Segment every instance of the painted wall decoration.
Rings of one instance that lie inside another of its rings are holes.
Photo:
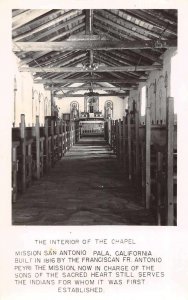
[[[158,123],[164,123],[166,119],[166,99],[167,95],[165,83],[165,77],[164,75],[160,75],[157,81],[156,88],[156,113],[157,119],[156,117]]]
[[[149,84],[148,89],[148,105],[150,106],[151,110],[151,120],[153,124],[156,122],[156,79],[155,81]],[[150,100],[154,99],[153,100],[153,101]]]
[[[32,90],[32,124],[35,124],[35,118],[37,114],[38,116],[38,107],[39,95],[38,91],[37,91],[33,89]]]
[[[76,101],[72,101],[70,104],[70,111],[71,119],[74,120],[79,118],[79,103]]]
[[[111,100],[107,100],[105,103],[104,108],[104,118],[107,119],[112,119],[113,117],[113,102]]]

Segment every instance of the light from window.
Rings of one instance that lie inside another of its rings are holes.
[[[179,94],[179,77],[180,79],[178,72],[179,74],[179,69],[178,54],[176,53],[171,59],[171,89],[170,94],[174,99],[174,112],[176,115],[177,111],[177,105]]]
[[[145,116],[146,106],[146,86],[143,86],[141,90],[141,116]]]

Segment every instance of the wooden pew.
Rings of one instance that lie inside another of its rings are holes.
[[[21,116],[21,120],[20,127],[18,128],[12,128],[12,150],[15,154],[15,144],[17,149],[16,148],[17,173],[14,172],[14,184],[17,183],[16,186],[17,184],[16,190],[17,188],[16,195],[18,190],[20,193],[25,191],[26,187],[30,185],[32,180],[32,146],[33,140],[31,132],[32,132],[32,129],[26,130],[25,125],[25,116],[23,113]],[[14,169],[15,171],[15,164],[12,165],[12,170]],[[17,197],[14,197],[14,201],[15,199]]]
[[[51,137],[49,134],[49,128],[48,130],[49,124],[48,126],[49,120],[48,116],[47,118],[46,116],[45,120],[44,137],[45,135],[44,152],[44,170],[47,171],[48,171],[48,169],[52,166],[51,161],[52,153],[51,155],[52,149],[51,151],[52,146]]]
[[[139,115],[137,109],[132,117],[129,111],[127,116],[123,118],[123,123],[121,120],[112,121],[111,124],[112,134],[111,132],[113,149],[116,154],[118,159],[122,161],[124,168],[128,169],[128,177],[133,183],[137,191],[142,195],[141,200],[145,207],[152,210],[156,218],[156,224],[161,225],[172,225],[176,224],[176,214],[177,208],[176,199],[177,177],[177,127],[174,123],[173,102],[173,98],[167,98],[167,113],[166,124],[156,123],[158,124],[151,124],[150,111],[150,107],[146,107],[146,124],[139,124]]]
[[[20,142],[18,141],[13,141],[12,144],[12,201],[15,202],[16,202],[18,189],[18,178],[17,180],[18,174],[18,162],[17,152],[17,148],[20,147]]]
[[[57,155],[58,159],[61,159],[63,155],[63,133],[62,122],[58,120],[56,126],[57,143]]]
[[[32,175],[34,179],[40,179],[41,175],[42,177],[44,173],[44,149],[45,137],[40,135],[45,132],[44,131],[44,129],[40,128],[39,120],[39,116],[36,116],[36,122],[35,126],[33,126],[32,134],[33,138],[32,151]]]
[[[79,141],[80,137],[80,132],[79,121],[77,120],[74,121],[75,127],[75,143],[77,143]]]
[[[75,142],[79,140],[79,123],[75,124],[75,122],[69,123],[61,122],[53,117],[49,116],[45,118],[45,123],[44,127],[40,127],[39,122],[39,117],[36,115],[36,124],[32,127],[25,127],[25,117],[22,113],[20,127],[12,129],[12,199],[15,203],[18,192],[24,192],[31,183],[33,179],[40,179],[43,175],[46,172],[60,159],[64,156],[67,151],[73,146]]]
[[[113,119],[111,122],[111,148],[114,152],[115,154],[116,151],[115,146],[116,148],[115,141],[115,122]]]
[[[146,208],[150,208],[156,212],[158,225],[176,225],[176,202],[175,197],[176,193],[177,163],[177,127],[174,123],[173,102],[173,98],[167,98],[167,113],[166,124],[151,124],[150,117],[150,107],[147,108],[146,119],[146,126],[139,126],[139,140],[141,152],[141,161],[142,171],[141,175],[142,191],[144,186],[145,188],[144,193]],[[143,154],[145,150],[145,156]]]

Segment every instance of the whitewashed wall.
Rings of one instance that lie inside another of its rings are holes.
[[[146,84],[147,88],[148,92],[148,103],[150,104],[151,110],[151,119],[154,123],[159,122],[165,123],[166,121],[166,101],[167,97],[172,96],[171,91],[171,59],[176,51],[175,47],[166,51],[162,57],[163,61],[163,68],[162,70],[158,70],[152,71],[148,74],[148,78]],[[145,84],[146,83],[140,83],[138,89],[139,90],[134,90],[130,92],[130,99],[131,103],[135,100],[139,108],[141,106],[140,99],[141,89]]]
[[[113,103],[113,119],[117,119],[121,118],[122,119],[125,114],[125,110],[127,99],[127,97],[124,99],[118,97],[112,96],[102,96],[104,97],[99,97],[99,111],[102,111],[103,115],[104,113],[104,107],[105,103],[107,100],[111,100]],[[77,101],[79,104],[79,111],[82,112],[84,111],[84,97],[68,97],[60,99],[55,98],[55,102],[59,108],[59,114],[61,117],[62,113],[70,113],[70,103],[73,101]],[[99,92],[100,94],[100,91],[96,91]],[[83,91],[79,92],[80,93]]]
[[[19,126],[20,120],[20,115],[25,113],[26,126],[31,126],[33,122],[34,124],[36,119],[36,115],[39,115],[40,119],[40,125],[44,124],[44,115],[51,115],[51,97],[50,92],[45,90],[42,84],[34,84],[32,76],[29,72],[19,72],[18,66],[19,62],[16,56],[12,54],[11,62],[13,78],[12,79],[13,83],[12,104],[12,124],[15,120],[15,126]],[[15,98],[15,105],[14,102],[14,96]]]

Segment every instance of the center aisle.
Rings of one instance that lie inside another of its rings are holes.
[[[20,197],[13,205],[13,224],[16,225],[153,225],[154,221],[149,212],[136,200],[136,196],[134,191],[126,176],[113,153],[105,142],[103,138],[94,137],[96,138],[82,138],[65,156],[61,161],[57,163],[53,169],[40,180],[33,183],[33,185],[27,189],[26,193]]]

